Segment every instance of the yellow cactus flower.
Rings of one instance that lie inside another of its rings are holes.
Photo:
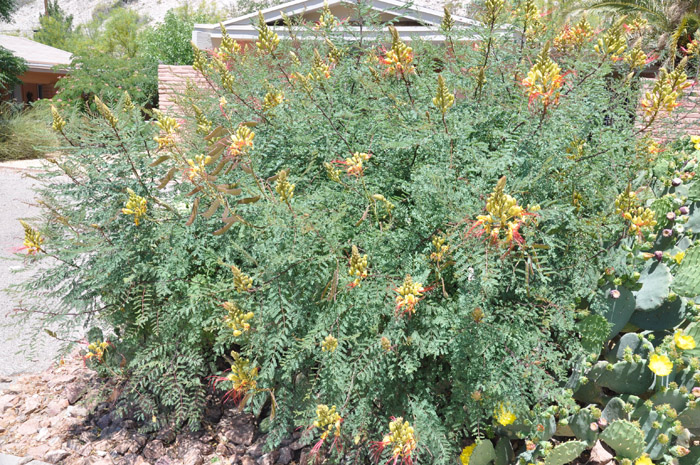
[[[685,335],[682,330],[677,330],[674,334],[674,342],[677,348],[684,350],[690,350],[696,348],[696,343],[693,337],[689,335]]]
[[[147,207],[147,200],[143,197],[136,195],[134,191],[128,188],[127,191],[129,195],[129,198],[125,205],[125,208],[122,209],[122,213],[128,215],[134,215],[134,222],[137,227],[140,223],[140,218],[146,215]]]
[[[694,136],[696,135],[692,136],[691,135],[690,139],[694,146],[695,150],[700,150],[700,136]]]
[[[476,443],[475,443],[468,446],[464,447],[460,455],[460,461],[462,465],[469,465],[470,459],[471,456],[476,446]]]
[[[649,456],[645,454],[637,459],[636,458],[635,465],[654,465],[652,461]]]
[[[672,372],[673,368],[673,364],[670,360],[667,355],[660,355],[655,353],[651,355],[648,366],[650,370],[659,376],[667,376]]]
[[[509,405],[505,403],[501,403],[498,407],[495,412],[495,418],[498,423],[503,426],[507,426],[514,423],[517,417],[511,409]]]

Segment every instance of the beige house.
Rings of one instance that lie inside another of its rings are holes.
[[[29,69],[19,78],[23,84],[15,86],[10,96],[14,101],[27,103],[43,98],[51,98],[56,94],[55,85],[60,77],[64,76],[71,61],[71,53],[21,37],[0,35],[0,46],[10,50],[14,55],[23,58],[26,62]]]

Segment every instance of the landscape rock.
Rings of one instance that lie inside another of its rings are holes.
[[[257,465],[255,460],[251,457],[247,455],[246,455],[242,457],[240,462],[241,464],[242,465]]]
[[[147,459],[155,462],[160,458],[165,455],[166,451],[162,441],[157,439],[148,443],[144,448],[142,455]]]
[[[220,435],[224,436],[229,442],[236,444],[248,445],[252,444],[255,434],[256,429],[254,416],[251,414],[235,412],[227,412],[220,421],[217,428]]]
[[[269,453],[265,454],[258,459],[257,462],[258,465],[273,465],[275,464],[278,454],[277,450]]]
[[[292,454],[292,450],[288,447],[282,447],[279,451],[279,455],[277,459],[278,463],[282,465],[288,465],[292,460],[293,456]]]
[[[259,442],[247,449],[247,454],[256,459],[262,456],[263,454],[263,442]]]
[[[24,414],[30,414],[36,411],[41,405],[41,398],[36,394],[26,399],[22,410]]]
[[[59,450],[55,450],[47,453],[44,457],[45,461],[51,464],[56,464],[63,460],[71,454],[68,451],[60,449]]]
[[[71,384],[65,389],[64,395],[68,402],[72,405],[76,403],[86,392],[87,390],[86,386],[82,385],[75,384]]]
[[[39,425],[40,421],[38,418],[33,418],[22,423],[16,431],[17,434],[22,435],[32,435],[37,433],[39,429]]]
[[[612,465],[612,461],[614,458],[614,454],[609,450],[599,441],[597,441],[591,450],[589,460],[586,465]]]
[[[182,461],[184,465],[202,465],[204,461],[202,454],[199,449],[192,449],[184,454]]]

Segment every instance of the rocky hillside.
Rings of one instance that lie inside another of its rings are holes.
[[[135,0],[118,2],[101,0],[58,0],[60,7],[69,14],[74,15],[74,24],[81,24],[89,21],[95,12],[108,9],[116,3],[121,3],[128,8],[133,9],[150,18],[152,22],[158,22],[162,20],[168,10],[186,3],[197,5],[200,1],[172,0]],[[44,13],[44,0],[18,0],[20,6],[15,12],[10,23],[0,23],[0,32],[21,34],[31,36],[33,30],[39,26],[39,16]],[[232,10],[237,0],[209,0],[206,4],[214,4],[224,10]]]

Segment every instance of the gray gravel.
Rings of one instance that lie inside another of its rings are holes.
[[[0,389],[7,376],[23,373],[43,371],[51,364],[58,351],[60,343],[42,332],[37,338],[36,350],[28,352],[29,339],[34,333],[27,327],[15,327],[14,320],[8,316],[16,306],[17,302],[5,292],[6,287],[21,282],[29,276],[26,272],[18,273],[12,271],[21,268],[21,262],[11,261],[16,250],[22,246],[24,234],[19,219],[35,216],[38,212],[37,208],[27,204],[33,202],[34,194],[32,189],[36,182],[24,175],[37,166],[37,161],[0,163]]]

